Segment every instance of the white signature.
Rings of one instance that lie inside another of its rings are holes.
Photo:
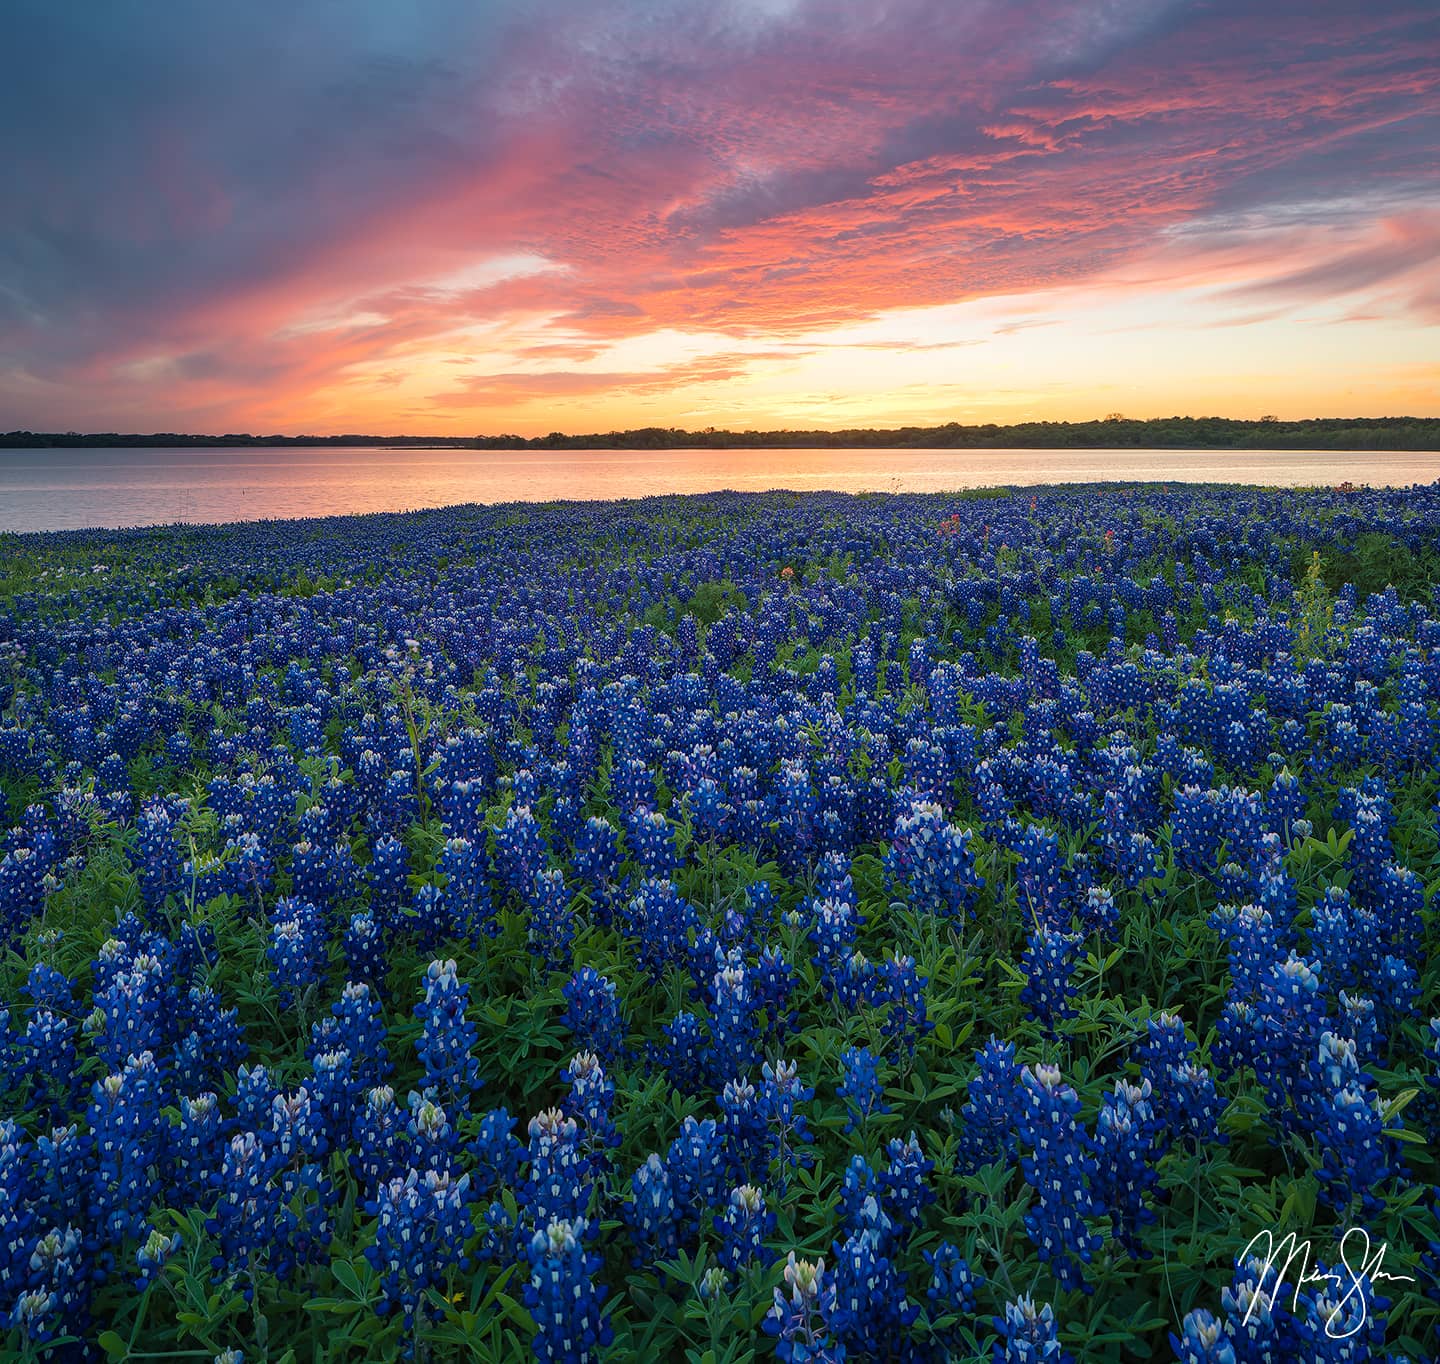
[[[1364,1328],[1368,1308],[1365,1282],[1413,1282],[1413,1276],[1388,1274],[1382,1267],[1389,1247],[1384,1241],[1372,1250],[1370,1235],[1363,1227],[1353,1227],[1346,1231],[1338,1245],[1339,1264],[1344,1271],[1311,1271],[1312,1241],[1298,1239],[1294,1231],[1277,1240],[1273,1231],[1264,1229],[1251,1239],[1240,1256],[1241,1263],[1261,1257],[1255,1247],[1262,1244],[1265,1252],[1259,1277],[1259,1292],[1251,1299],[1242,1322],[1246,1325],[1258,1304],[1271,1305],[1278,1299],[1293,1263],[1298,1261],[1291,1310],[1298,1310],[1300,1291],[1305,1284],[1328,1283],[1344,1292],[1326,1315],[1325,1332],[1332,1339],[1346,1339]],[[1335,1329],[1347,1306],[1358,1299],[1359,1313],[1343,1330]],[[1275,1274],[1273,1289],[1267,1292],[1267,1283],[1272,1270]],[[1274,1265],[1283,1252],[1284,1258],[1277,1271]]]

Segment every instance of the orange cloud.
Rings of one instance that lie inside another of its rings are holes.
[[[576,3],[564,20],[418,15],[405,53],[368,47],[366,30],[314,30],[281,53],[242,18],[195,13],[166,35],[108,33],[105,15],[66,35],[78,74],[94,73],[98,99],[51,110],[23,78],[11,96],[57,126],[18,153],[15,189],[0,219],[0,397],[17,425],[327,430],[554,426],[557,402],[611,415],[689,404],[710,388],[762,426],[815,391],[795,375],[827,348],[941,357],[963,343],[978,374],[981,349],[1026,331],[1033,361],[1052,368],[1015,392],[1066,391],[1077,362],[1058,347],[1073,290],[1105,290],[1112,302],[1209,288],[1213,312],[1197,321],[1176,301],[1167,334],[1178,355],[1196,328],[1278,326],[1320,303],[1344,301],[1335,319],[1390,326],[1396,362],[1424,348],[1440,295],[1432,265],[1440,234],[1426,201],[1440,133],[1440,37],[1424,4],[1318,4],[1014,3],[682,7],[662,24],[631,3]],[[990,319],[987,335],[930,335],[936,309],[1002,298],[1022,312]],[[909,311],[918,330],[857,340],[855,328]],[[667,358],[659,349],[672,334],[706,338],[700,355]],[[114,86],[104,56],[121,43],[131,79]],[[934,406],[965,390],[933,379]],[[1133,325],[1166,332],[1163,307]],[[899,383],[896,407],[922,401]]]

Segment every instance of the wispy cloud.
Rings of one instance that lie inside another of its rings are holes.
[[[0,407],[15,425],[396,430],[433,410],[439,427],[550,429],[561,401],[621,421],[627,401],[694,406],[696,389],[725,385],[732,412],[764,425],[814,391],[801,372],[838,348],[854,351],[854,374],[879,350],[936,362],[1026,340],[1052,370],[1019,387],[1030,394],[1071,382],[1063,304],[1079,288],[1160,301],[1138,320],[1183,355],[1197,330],[1274,328],[1325,303],[1356,325],[1387,326],[1387,365],[1424,352],[1439,314],[1433,172],[1440,146],[1440,20],[1431,4],[1221,0],[1203,6],[1154,0],[894,0],[837,7],[819,0],[604,0],[300,3],[209,6],[159,0],[140,9],[17,2],[6,20],[12,74],[0,91],[0,155],[9,170],[0,216]],[[984,299],[1025,300],[978,332],[934,335],[935,310]],[[1212,307],[1202,319],[1162,300],[1200,289]],[[676,335],[708,338],[681,356],[663,351]],[[65,51],[63,75],[42,55]],[[895,384],[897,411],[916,400]]]

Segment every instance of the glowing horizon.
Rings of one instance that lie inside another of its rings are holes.
[[[569,3],[399,3],[73,8],[23,2],[9,25],[16,77],[0,93],[0,141],[10,173],[0,224],[0,428],[538,435],[640,426],[807,427],[1189,415],[1440,415],[1440,16],[1426,3],[1218,3],[904,0],[836,6],[802,0],[573,0]],[[65,81],[43,54],[65,52]]]

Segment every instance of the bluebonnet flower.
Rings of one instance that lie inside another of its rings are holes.
[[[551,870],[538,873],[527,897],[530,912],[529,938],[533,951],[537,952],[543,970],[549,971],[569,969],[577,920],[570,906],[570,896],[561,871]]]
[[[824,985],[833,992],[834,1001],[841,1017],[850,1017],[882,996],[882,987],[878,983],[874,966],[860,951],[852,951],[832,973],[827,972]]]
[[[352,980],[382,986],[388,973],[384,928],[369,911],[360,911],[350,917],[343,942],[348,977]]]
[[[1419,972],[1410,962],[1393,954],[1385,954],[1374,980],[1376,998],[1384,1009],[1387,1028],[1392,1031],[1401,1020],[1415,1015],[1420,991]]]
[[[654,1049],[655,1058],[663,1068],[672,1086],[683,1095],[697,1093],[704,1084],[707,1072],[706,1061],[708,1044],[701,1021],[691,1012],[682,1011],[661,1029],[665,1042]]]
[[[1073,886],[1057,836],[1038,825],[1027,824],[1016,850],[1018,857],[1016,880],[1022,911],[1031,923],[1060,930],[1069,929],[1069,900]]]
[[[17,1044],[12,1043],[13,1055],[9,1065],[14,1083],[30,1082],[30,1103],[38,1110],[48,1110],[52,1120],[59,1121],[74,1105],[79,1085],[79,1054],[76,1043],[79,1030],[74,1019],[38,1003],[30,1008],[23,1035]],[[10,1042],[8,1010],[1,1010],[6,1040]]]
[[[375,1198],[366,1201],[366,1211],[376,1218],[375,1240],[365,1251],[367,1260],[381,1276],[379,1310],[382,1314],[399,1308],[408,1334],[424,1301],[425,1290],[444,1281],[449,1274],[466,1272],[470,1263],[465,1247],[470,1231],[469,1176],[462,1174],[457,1177],[432,1169],[421,1172],[412,1169],[404,1176],[382,1183]]]
[[[463,941],[477,942],[484,936],[496,937],[500,929],[489,891],[487,862],[482,844],[467,837],[448,838],[436,867],[436,874],[444,880],[443,890],[434,891],[426,912],[434,920],[434,936],[447,935]]]
[[[180,1102],[180,1122],[167,1134],[166,1153],[169,1170],[167,1183],[174,1201],[188,1199],[198,1201],[203,1194],[211,1172],[220,1162],[222,1151],[222,1133],[219,1100],[212,1091],[182,1098]]]
[[[38,1194],[31,1170],[33,1148],[23,1129],[11,1119],[0,1120],[0,1303],[11,1302],[24,1288],[28,1280],[28,1252],[34,1238],[39,1220]]]
[[[1225,1332],[1231,1342],[1238,1364],[1264,1364],[1285,1357],[1290,1332],[1291,1316],[1281,1303],[1283,1288],[1277,1267],[1266,1267],[1257,1259],[1237,1263],[1232,1283],[1221,1291],[1221,1301],[1225,1316]]]
[[[182,1091],[194,1091],[231,1075],[249,1052],[238,1017],[238,1007],[226,1009],[219,994],[210,989],[192,985],[185,1000],[180,1021],[190,1026],[171,1051],[175,1087]]]
[[[832,1284],[835,1299],[827,1319],[843,1349],[861,1358],[883,1358],[897,1352],[897,1343],[905,1341],[920,1309],[907,1298],[904,1284],[883,1241],[873,1230],[859,1230],[833,1246],[834,1260]]]
[[[247,1302],[252,1301],[256,1274],[269,1248],[277,1216],[280,1212],[282,1189],[272,1177],[272,1163],[259,1136],[251,1130],[232,1137],[219,1170],[212,1178],[220,1194],[214,1212],[205,1225],[208,1233],[215,1238],[218,1252],[212,1262],[217,1275],[244,1275],[243,1292]]]
[[[1339,1087],[1322,1101],[1315,1125],[1315,1140],[1322,1158],[1318,1172],[1324,1197],[1342,1218],[1357,1202],[1362,1215],[1369,1218],[1383,1209],[1387,1182],[1402,1171],[1391,1134],[1401,1125],[1398,1117],[1386,1117],[1380,1097],[1357,1077],[1344,1079]]]
[[[1021,992],[1021,999],[1049,1032],[1053,1033],[1058,1023],[1076,1014],[1069,1002],[1076,989],[1071,980],[1074,962],[1081,940],[1078,935],[1050,928],[1043,924],[1027,938],[1027,947],[1020,964],[1028,979]]]
[[[896,954],[886,958],[879,969],[875,987],[875,1000],[888,1006],[882,1029],[891,1044],[891,1055],[894,1060],[906,1054],[913,1054],[921,1038],[934,1029],[928,1015],[925,994],[926,978],[920,974],[913,957]]]
[[[819,803],[804,762],[787,758],[782,760],[775,778],[772,799],[775,823],[775,844],[781,865],[792,874],[798,871],[815,846],[819,813]]]
[[[593,815],[577,830],[571,862],[576,876],[592,890],[592,911],[596,922],[607,928],[613,920],[621,873],[621,858],[618,833],[608,821]]]
[[[432,1096],[411,1091],[408,1100],[409,1117],[406,1125],[407,1147],[416,1169],[455,1172],[460,1135],[443,1108]]]
[[[953,1335],[947,1328],[973,1315],[976,1307],[976,1289],[983,1281],[954,1244],[948,1241],[941,1241],[935,1249],[922,1251],[925,1264],[930,1272],[930,1281],[926,1291],[933,1329],[953,1344]]]
[[[440,783],[438,789],[438,801],[442,824],[448,839],[461,838],[474,842],[483,837],[486,809],[486,787],[483,781],[460,778]]]
[[[327,938],[323,917],[314,904],[292,897],[286,897],[277,902],[271,916],[270,942],[266,952],[271,962],[271,977],[283,1004],[288,1007],[295,997],[319,981],[327,963]]]
[[[891,1109],[884,1101],[878,1059],[867,1046],[849,1047],[841,1056],[842,1080],[836,1092],[846,1101],[847,1113],[846,1131],[852,1131],[873,1113],[886,1113]]]
[[[783,1364],[843,1364],[845,1352],[832,1335],[831,1322],[837,1309],[835,1287],[826,1278],[826,1267],[823,1258],[812,1261],[798,1259],[792,1249],[788,1255],[781,1286],[775,1287],[773,1303],[762,1324],[765,1331],[776,1338],[776,1354]]]
[[[976,870],[971,833],[946,822],[943,809],[933,802],[919,801],[897,819],[885,865],[888,873],[905,891],[911,904],[923,912],[936,913],[954,920],[971,910],[984,880]]]
[[[1194,1148],[1226,1145],[1230,1139],[1217,1128],[1222,1106],[1217,1093],[1214,1079],[1209,1070],[1193,1062],[1186,1062],[1167,1071],[1164,1092],[1157,1107],[1165,1114],[1175,1138]]]
[[[1081,1266],[1090,1262],[1102,1239],[1087,1229],[1087,1219],[1100,1212],[1092,1187],[1097,1165],[1079,1117],[1080,1101],[1075,1089],[1064,1083],[1057,1067],[1041,1065],[1021,1071],[1022,1110],[1020,1132],[1032,1153],[1021,1162],[1025,1179],[1037,1196],[1025,1216],[1025,1226],[1042,1259],[1049,1264],[1058,1282],[1066,1288],[1087,1287]]]
[[[488,1111],[482,1118],[477,1132],[468,1149],[475,1162],[475,1183],[482,1194],[501,1186],[516,1185],[525,1157],[525,1148],[512,1133],[517,1123],[505,1108]]]
[[[332,839],[316,843],[307,838],[303,838],[292,847],[291,858],[292,899],[328,909],[341,897],[346,873],[349,867],[349,847]]]
[[[964,1168],[973,1171],[994,1161],[1012,1161],[1015,1151],[1015,1132],[1020,1120],[1023,1100],[1020,1084],[1021,1067],[1015,1061],[1015,1044],[1002,1042],[992,1036],[976,1054],[977,1072],[967,1083],[968,1098],[960,1113],[962,1123],[961,1148]]]
[[[657,982],[662,979],[667,965],[682,966],[686,963],[687,932],[695,920],[695,911],[680,896],[673,882],[651,878],[643,881],[621,915],[628,935],[638,940],[639,963],[650,977]]]
[[[458,977],[456,963],[452,960],[431,962],[426,972],[424,1001],[415,1007],[415,1015],[423,1022],[423,1031],[418,1043],[418,1051],[429,1083],[444,1092],[465,1099],[479,1084],[478,1064],[472,1052],[479,1035],[476,1026],[466,1016],[469,1000],[468,987]]]
[[[392,1179],[405,1167],[412,1149],[405,1113],[396,1101],[394,1089],[387,1085],[376,1085],[366,1091],[361,1105],[354,1119],[352,1169],[362,1193],[369,1197],[384,1182]]]
[[[714,974],[712,983],[710,1040],[707,1058],[707,1069],[712,1086],[719,1091],[729,1081],[748,1073],[756,1061],[756,1030],[746,968],[736,955]]]
[[[1157,1085],[1170,1071],[1193,1057],[1195,1048],[1186,1036],[1184,1023],[1178,1014],[1163,1011],[1146,1020],[1146,1038],[1135,1045],[1133,1055],[1144,1076]]]
[[[28,1170],[23,1169],[27,1149],[13,1140],[14,1130],[0,1123],[0,1167],[4,1167],[6,1180],[13,1175],[23,1183],[28,1179],[25,1198],[30,1216],[50,1225],[60,1227],[73,1226],[87,1231],[85,1238],[87,1250],[94,1249],[97,1239],[88,1233],[92,1209],[90,1201],[91,1190],[83,1173],[93,1163],[95,1137],[77,1123],[66,1126],[57,1126],[36,1136]],[[0,1288],[5,1276],[0,1269]]]
[[[1337,1022],[1344,1033],[1354,1042],[1359,1057],[1364,1064],[1378,1065],[1383,1055],[1386,1037],[1380,1025],[1376,1004],[1373,999],[1355,992],[1340,990],[1337,995]]]
[[[266,1068],[259,1064],[248,1067],[242,1064],[236,1071],[235,1128],[256,1131],[268,1126],[273,1101],[280,1091]]]
[[[1269,912],[1256,905],[1243,905],[1236,907],[1222,907],[1211,916],[1209,924],[1227,940],[1229,965],[1233,992],[1238,997],[1250,998],[1257,994],[1281,951],[1282,931]]]
[[[564,1105],[566,1113],[580,1124],[582,1136],[581,1142],[594,1169],[603,1169],[608,1163],[606,1152],[619,1144],[621,1137],[611,1115],[615,1094],[615,1083],[609,1079],[599,1058],[592,1052],[578,1052],[561,1075],[571,1086]]]
[[[95,993],[94,1023],[87,1025],[87,1031],[95,1031],[94,1045],[96,1052],[109,1067],[120,1067],[128,1056],[145,1051],[160,1052],[163,1043],[162,1012],[167,1002],[163,969],[159,961],[148,953],[139,953],[133,960],[131,968],[112,975],[104,986]]]
[[[921,1211],[936,1199],[927,1182],[935,1163],[925,1157],[913,1132],[906,1141],[894,1137],[887,1145],[889,1162],[879,1175],[885,1209],[897,1229],[902,1231],[918,1229]]]
[[[774,1257],[764,1244],[775,1228],[775,1217],[767,1208],[762,1191],[749,1183],[732,1188],[728,1202],[715,1221],[721,1243],[717,1258],[722,1266],[734,1271],[741,1271],[752,1263],[769,1264]]]
[[[1298,1286],[1294,1330],[1296,1353],[1319,1364],[1350,1364],[1357,1359],[1375,1359],[1384,1344],[1385,1330],[1384,1313],[1390,1302],[1376,1293],[1370,1275],[1357,1265],[1340,1264],[1333,1266],[1318,1261],[1313,1270],[1313,1279],[1307,1284]]]
[[[139,1235],[143,1220],[159,1190],[162,1143],[160,1076],[153,1055],[147,1051],[129,1058],[121,1069],[94,1083],[86,1116],[93,1138],[94,1164],[92,1171],[91,1216],[102,1241],[114,1245]]]
[[[712,1117],[700,1120],[688,1115],[682,1123],[680,1133],[671,1144],[665,1162],[677,1206],[687,1229],[696,1232],[707,1222],[711,1211],[719,1201],[725,1183],[726,1153],[718,1124]]]
[[[901,760],[907,784],[923,797],[943,806],[951,800],[950,786],[952,779],[948,757],[943,747],[915,735],[907,741]]]
[[[851,905],[839,899],[825,898],[813,903],[813,920],[806,934],[815,948],[816,957],[827,977],[831,977],[840,964],[852,954],[859,932],[859,917]]]
[[[566,1003],[566,1009],[561,1021],[570,1031],[579,1049],[595,1052],[605,1063],[614,1064],[624,1055],[625,1026],[614,983],[586,965],[573,974],[562,990]]]
[[[81,1331],[88,1324],[90,1292],[80,1235],[74,1227],[53,1228],[36,1241],[29,1255],[30,1290],[20,1294],[10,1314],[8,1325],[19,1330],[23,1339],[33,1346],[43,1345],[61,1334]]]
[[[673,1258],[678,1249],[685,1211],[677,1204],[671,1177],[664,1160],[656,1153],[651,1153],[631,1177],[632,1199],[622,1208],[636,1245],[634,1260],[637,1267]]]
[[[1186,870],[1204,873],[1214,869],[1216,856],[1222,835],[1221,824],[1223,809],[1221,793],[1211,788],[1186,784],[1175,791],[1175,806],[1171,822],[1173,847],[1181,864]]]
[[[782,1192],[786,1186],[792,1164],[807,1168],[813,1159],[807,1149],[812,1139],[807,1117],[800,1109],[813,1098],[813,1089],[801,1083],[796,1065],[780,1058],[773,1064],[766,1062],[762,1068],[762,1083],[758,1091],[757,1110],[769,1129],[769,1159],[779,1170],[778,1181]]]
[[[347,1051],[351,1059],[351,1075],[356,1086],[363,1088],[386,1080],[392,1069],[386,1042],[387,1030],[379,1002],[368,983],[351,981],[346,984],[339,999],[331,1006],[330,1015],[313,1025],[307,1051],[312,1061],[323,1052]]]
[[[548,856],[548,848],[539,822],[529,805],[512,805],[506,812],[499,828],[495,830],[495,846],[498,870],[507,885],[518,895],[523,896],[533,887],[536,875],[545,869]]]
[[[626,815],[625,822],[627,843],[643,876],[662,879],[671,875],[680,866],[680,857],[676,844],[675,833],[663,814],[656,810],[642,807]]]
[[[179,893],[182,887],[181,870],[182,859],[175,824],[175,816],[163,801],[149,801],[143,805],[137,818],[135,842],[131,857],[145,907],[153,913],[159,910],[168,896]]]
[[[1304,794],[1299,781],[1285,766],[1276,773],[1265,797],[1265,805],[1270,829],[1283,836],[1293,830],[1293,826],[1304,816],[1306,805]]]
[[[717,1100],[722,1113],[721,1130],[730,1177],[740,1182],[754,1182],[761,1179],[768,1166],[770,1138],[766,1115],[761,1108],[756,1088],[747,1078],[728,1081]]]
[[[225,848],[228,891],[258,906],[262,904],[274,881],[275,867],[274,860],[265,844],[257,834],[248,832],[228,841]]]
[[[1163,1152],[1159,1137],[1159,1122],[1150,1103],[1151,1084],[1143,1079],[1138,1087],[1121,1079],[1105,1097],[1096,1123],[1092,1180],[1097,1202],[1109,1211],[1115,1238],[1132,1257],[1149,1258],[1139,1239],[1141,1229],[1156,1218],[1149,1204],[1159,1180],[1158,1159]]]
[[[1112,934],[1119,920],[1119,908],[1116,904],[1111,890],[1104,886],[1092,885],[1088,889],[1079,910],[1080,918],[1085,932],[1098,934],[1106,938]]]
[[[408,853],[403,843],[388,832],[376,841],[365,878],[370,891],[371,913],[379,912],[381,918],[393,917],[404,895],[410,868]]]
[[[696,1293],[702,1303],[709,1303],[726,1292],[728,1287],[728,1273],[718,1265],[707,1269],[696,1286]]]
[[[1057,1324],[1051,1306],[1047,1303],[1036,1305],[1031,1295],[1025,1295],[1007,1304],[1003,1316],[994,1317],[994,1325],[999,1337],[994,1350],[995,1364],[1070,1364],[1071,1356],[1060,1348]]]
[[[325,1154],[329,1146],[324,1114],[306,1086],[302,1085],[293,1093],[279,1093],[272,1099],[269,1128],[265,1134],[267,1150],[280,1166],[296,1166],[313,1160]]]
[[[1206,1309],[1196,1309],[1186,1315],[1180,1336],[1170,1333],[1170,1345],[1179,1364],[1237,1364],[1235,1351],[1226,1333],[1224,1324]]]
[[[525,1289],[525,1303],[537,1328],[532,1346],[537,1360],[554,1364],[589,1364],[611,1340],[613,1335],[602,1307],[605,1289],[593,1281],[600,1258],[584,1251],[585,1221],[554,1219],[536,1232],[529,1245],[530,1277]]]
[[[840,1194],[839,1210],[842,1224],[846,1229],[859,1229],[867,1226],[889,1234],[892,1226],[881,1205],[884,1191],[878,1174],[863,1155],[856,1153],[851,1155],[844,1172]]]
[[[529,1225],[537,1228],[555,1219],[580,1221],[588,1210],[592,1191],[592,1165],[581,1148],[579,1124],[558,1109],[546,1109],[531,1119],[528,1126],[527,1177],[518,1197]]]
[[[137,1291],[143,1292],[146,1286],[161,1272],[171,1256],[182,1245],[182,1237],[177,1233],[167,1235],[152,1227],[147,1238],[137,1251],[136,1262],[139,1273],[136,1285]]]
[[[797,1016],[792,1004],[795,987],[795,972],[779,950],[766,947],[749,973],[749,982],[753,992],[764,1038],[767,1043],[778,1043],[794,1028]]]

